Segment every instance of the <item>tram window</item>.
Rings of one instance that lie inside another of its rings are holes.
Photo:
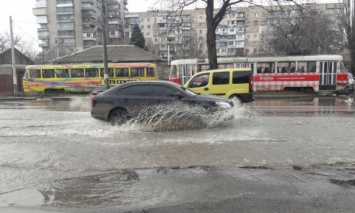
[[[316,72],[316,62],[315,61],[313,62],[307,62],[307,72]]]
[[[85,69],[85,73],[86,77],[98,77],[98,69],[96,68],[87,68],[89,69]]]
[[[295,72],[296,70],[296,62],[279,62],[278,64],[278,68],[281,68],[280,72],[283,73],[288,73]]]
[[[216,73],[213,73],[212,84],[215,85],[229,84],[229,79],[230,77],[229,72],[220,72]]]
[[[129,75],[128,68],[116,68],[116,77],[128,77]]]
[[[42,76],[40,74],[40,70],[30,70],[30,78],[39,78]]]
[[[146,71],[146,76],[151,77],[155,77],[155,69],[153,68],[147,68]]]
[[[176,76],[177,74],[177,66],[176,65],[172,65],[170,71],[170,72],[172,76]]]
[[[68,78],[69,76],[69,70],[67,69],[56,69],[56,77],[59,78]]]
[[[307,66],[307,62],[298,62],[297,72],[304,73],[302,72],[307,72],[308,71]]]
[[[345,67],[344,63],[341,63],[340,66],[340,72],[347,72],[347,68]]]
[[[54,72],[55,74],[54,69],[43,69],[42,72],[42,77],[45,78],[54,78],[55,77]]]
[[[270,73],[275,72],[275,63],[273,62],[269,62],[271,63],[257,63],[257,73]]]
[[[251,72],[244,72],[238,71],[234,71],[233,74],[233,80],[232,78],[233,84],[249,83],[249,79]]]

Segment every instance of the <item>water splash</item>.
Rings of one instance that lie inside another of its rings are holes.
[[[201,106],[194,106],[182,103],[172,103],[152,107],[148,107],[144,110],[135,118],[123,125],[122,128],[137,127],[142,131],[154,131],[158,132],[173,131],[196,130],[200,129],[213,128],[233,125],[236,123],[244,122],[247,120],[253,119],[254,113],[249,107],[235,103],[235,106],[230,109],[220,109],[211,111]]]

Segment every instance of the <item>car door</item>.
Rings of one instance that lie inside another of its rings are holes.
[[[151,88],[150,84],[140,84],[138,85],[134,85],[126,87],[122,89],[118,92],[118,100],[119,105],[126,109],[129,114],[134,117],[138,115],[148,107],[154,104],[154,100],[151,95]]]
[[[179,98],[178,91],[173,88],[170,87],[165,85],[152,85],[151,89],[152,97],[154,98],[155,102],[155,104],[160,104],[158,105],[164,104],[164,105],[172,103],[178,101]]]
[[[199,75],[194,76],[189,83],[188,88],[192,90],[194,92],[198,94],[209,94],[210,77],[210,73],[203,73]]]

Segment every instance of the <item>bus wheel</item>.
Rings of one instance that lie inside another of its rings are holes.
[[[121,109],[114,109],[110,114],[108,120],[111,125],[121,125],[126,122],[129,118],[129,116],[127,112],[125,110]]]
[[[229,100],[230,99],[234,102],[232,103],[242,104],[242,100],[239,96],[235,95],[231,95],[233,96],[230,96]]]

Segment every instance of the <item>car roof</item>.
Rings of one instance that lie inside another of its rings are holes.
[[[248,72],[252,71],[251,68],[226,68],[224,69],[207,70],[204,70],[200,72],[196,73],[197,74],[203,73],[218,72],[233,71],[250,71]]]
[[[151,84],[168,85],[175,87],[180,87],[180,85],[174,82],[172,82],[165,80],[146,80],[142,81],[134,81],[121,84],[120,87],[132,86],[133,85]]]

